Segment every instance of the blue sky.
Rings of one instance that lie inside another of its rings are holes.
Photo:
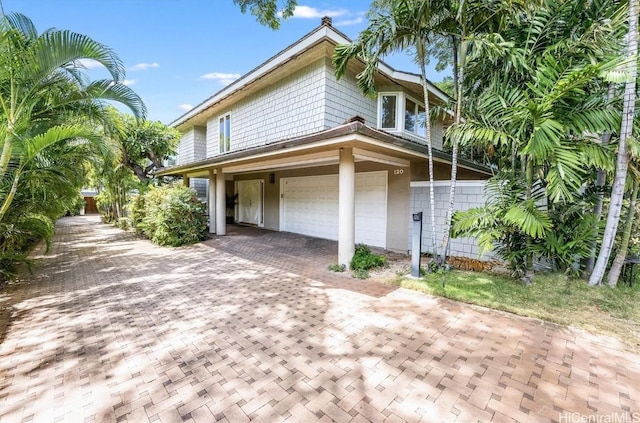
[[[365,14],[369,7],[370,0],[328,1],[300,0],[294,17],[283,22],[280,29],[274,31],[257,23],[251,14],[243,15],[231,0],[2,0],[5,12],[20,12],[32,19],[40,32],[50,28],[66,29],[85,34],[115,50],[127,68],[126,83],[142,97],[148,107],[148,119],[169,123],[222,88],[232,80],[249,71],[318,26],[323,15],[332,16],[334,26],[353,39],[367,26]],[[418,72],[408,56],[397,55],[386,59],[389,64],[400,70]],[[438,81],[447,74],[430,70],[430,80]]]

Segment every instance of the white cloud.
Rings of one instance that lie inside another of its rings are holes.
[[[333,24],[336,26],[346,26],[355,25],[359,24],[363,22],[363,17],[359,17],[352,19],[348,19],[337,21]]]
[[[189,104],[181,104],[177,107],[180,109],[185,111],[189,111],[189,110],[193,109],[193,106]]]
[[[201,79],[206,79],[219,81],[221,83],[225,85],[229,84],[239,78],[242,75],[235,73],[229,73],[211,72],[213,73],[208,73],[201,76]]]
[[[128,86],[134,85],[137,82],[134,80],[125,79],[122,83],[123,85]]]
[[[307,6],[302,6],[300,5],[295,7],[292,18],[299,18],[306,19],[321,18],[326,16],[331,17],[337,17],[347,15],[348,11],[344,9],[328,10],[322,10],[315,8]]]
[[[140,63],[135,65],[128,69],[131,71],[136,71],[147,70],[151,68],[158,68],[160,65],[156,62],[152,62],[154,63]]]
[[[87,69],[93,69],[103,67],[103,65],[97,61],[92,59],[79,59],[75,61],[75,64],[80,67]]]

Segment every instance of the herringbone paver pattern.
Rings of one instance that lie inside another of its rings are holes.
[[[0,422],[253,422],[339,422],[606,421],[640,421],[640,359],[614,341],[505,314],[476,308],[326,271],[336,252],[335,243],[291,235],[236,228],[231,235],[186,248],[162,249],[99,222],[94,216],[59,220],[53,252],[37,258],[40,265],[35,273],[0,291]]]

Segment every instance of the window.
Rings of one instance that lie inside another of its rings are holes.
[[[219,147],[220,153],[222,153],[230,151],[230,140],[231,136],[230,131],[230,122],[231,118],[229,113],[225,115],[220,117],[219,120]]]
[[[424,106],[420,105],[418,105],[417,110],[418,110],[417,117],[417,123],[416,134],[422,137],[426,137],[426,133],[425,110]]]
[[[384,129],[397,129],[396,120],[396,116],[397,100],[398,96],[394,94],[395,95],[381,95],[381,106],[380,127]]]
[[[404,130],[411,132],[416,132],[416,103],[411,100],[407,98],[405,102],[405,115]]]
[[[378,128],[388,130],[392,132],[404,132],[411,133],[422,138],[426,138],[425,115],[425,110],[424,106],[414,99],[409,97],[403,92],[388,92],[379,94],[379,120]]]
[[[420,104],[407,97],[405,100],[405,117],[404,130],[415,134],[422,137],[426,137],[425,114],[425,108]]]

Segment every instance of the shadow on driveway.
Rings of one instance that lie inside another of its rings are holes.
[[[212,421],[349,421],[561,421],[563,414],[632,416],[638,409],[640,367],[638,356],[624,351],[612,340],[399,289],[326,271],[326,258],[335,257],[335,243],[288,234],[243,231],[186,248],[161,248],[86,216],[59,220],[52,254],[36,257],[40,265],[33,276],[27,275],[0,294],[1,305],[9,310],[5,336],[0,345],[0,422],[51,421],[207,422]]]

